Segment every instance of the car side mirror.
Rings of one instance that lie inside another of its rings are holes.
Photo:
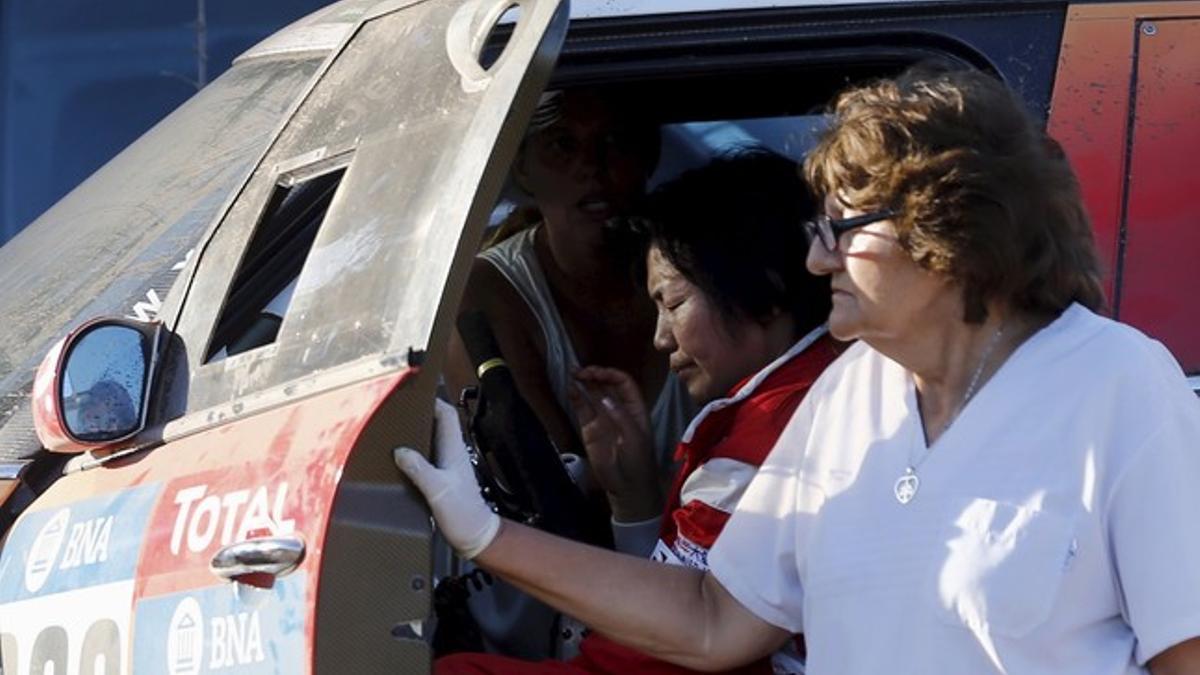
[[[150,324],[122,319],[101,319],[85,325],[52,349],[44,361],[35,380],[35,428],[44,446],[54,452],[79,452],[89,448],[107,446],[130,438],[145,428],[152,384],[163,332],[160,324]]]

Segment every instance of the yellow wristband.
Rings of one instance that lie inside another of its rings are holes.
[[[506,362],[501,358],[498,357],[489,359],[478,366],[476,373],[477,374],[477,378],[481,380],[486,373],[490,370],[497,367],[507,367]]]

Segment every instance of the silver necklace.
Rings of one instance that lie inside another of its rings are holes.
[[[1004,325],[1000,324],[981,356],[978,364],[973,373],[963,397],[947,420],[940,428],[937,437],[941,438],[976,392],[981,377],[989,358],[997,345],[1004,332]],[[931,445],[918,461],[913,461],[910,453],[909,461],[903,474],[895,481],[893,489],[895,497],[901,505],[907,505],[915,498],[920,487],[920,481],[917,471],[920,467],[931,454],[933,449]]]

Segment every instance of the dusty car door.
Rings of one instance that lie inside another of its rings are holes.
[[[198,247],[161,311],[171,335],[152,403],[151,425],[132,450],[104,459],[79,458],[17,521],[0,556],[0,626],[5,672],[128,672],[426,672],[431,656],[422,635],[431,592],[428,514],[391,465],[390,449],[399,443],[426,449],[440,362],[467,267],[524,126],[553,64],[568,23],[565,4],[555,0],[432,0],[375,3],[331,58],[224,214]],[[479,56],[494,22],[514,4],[520,13],[503,53],[485,70]]]
[[[22,490],[31,492],[58,464],[43,452],[33,429],[29,400],[34,370],[52,344],[72,328],[102,313],[146,320],[155,319],[191,251],[265,151],[273,134],[334,45],[309,42],[310,52],[266,60],[253,52],[148,132],[0,249],[0,393],[0,499],[19,486],[12,471],[28,468]],[[0,510],[0,531],[11,525],[11,509]]]

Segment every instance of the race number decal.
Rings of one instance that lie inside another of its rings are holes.
[[[0,656],[4,674],[115,675],[128,671],[127,641],[134,588],[133,578],[146,525],[159,488],[150,485],[24,515],[13,528],[0,556]]]
[[[115,675],[128,672],[126,638],[129,634],[129,604],[133,589],[132,581],[103,585],[60,594],[4,604],[0,611],[0,655],[3,659],[3,674],[38,675],[48,674]]]

